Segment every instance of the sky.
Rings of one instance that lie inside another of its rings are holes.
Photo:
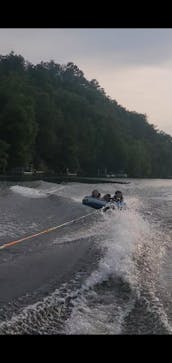
[[[128,110],[133,111],[147,115],[148,122],[155,125],[157,129],[162,130],[172,136],[172,28],[81,28],[0,28],[0,55],[4,55],[8,54],[12,51],[17,54],[21,54],[24,58],[34,64],[53,60],[57,63],[62,64],[73,62],[84,72],[85,77],[89,80],[96,79],[107,94]]]

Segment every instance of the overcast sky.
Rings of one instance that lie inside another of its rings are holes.
[[[44,28],[40,29],[14,28],[6,29],[0,28],[0,54],[4,55],[13,50],[15,53],[20,54],[27,60],[34,64],[44,61],[54,60],[56,62],[62,64],[72,61],[83,71],[86,78],[90,80],[95,78],[108,95],[129,110],[146,114],[148,118],[148,122],[152,123],[162,130],[172,135],[172,29],[131,29],[102,28],[98,29],[74,29]]]

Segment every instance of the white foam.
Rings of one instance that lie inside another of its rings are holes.
[[[43,192],[33,188],[25,187],[18,185],[14,185],[16,186],[11,186],[10,189],[14,192],[19,194],[25,197],[34,198],[44,198],[48,196],[47,193]]]
[[[22,333],[32,334],[35,330],[41,334],[47,333],[48,330],[51,329],[51,324],[53,325],[54,321],[56,324],[60,318],[61,313],[61,309],[64,304],[64,299],[60,296],[63,294],[63,290],[66,284],[64,283],[60,289],[56,289],[53,294],[50,295],[42,300],[35,303],[24,308],[17,314],[13,314],[12,318],[0,323],[0,334],[24,334]]]
[[[133,209],[129,209],[124,211],[112,211],[110,215],[106,213],[104,215],[104,222],[102,226],[103,231],[106,232],[106,239],[101,242],[101,248],[105,250],[104,255],[99,264],[99,267],[97,271],[91,275],[86,284],[91,286],[95,283],[100,282],[107,279],[109,275],[113,274],[122,276],[126,277],[133,276],[133,264],[132,257],[138,244],[140,239],[147,238],[147,234],[149,233],[149,226],[137,212]],[[130,205],[133,204],[132,200]],[[136,203],[135,207],[138,205]]]
[[[111,334],[115,334],[119,333],[122,322],[126,314],[132,307],[134,302],[132,298],[130,300],[126,305],[120,308],[116,302],[115,304],[115,292],[112,293],[110,304],[99,303],[99,297],[94,297],[94,307],[89,306],[90,293],[93,292],[96,285],[108,280],[110,276],[115,279],[119,277],[130,284],[128,285],[134,290],[137,285],[137,275],[135,269],[135,265],[133,262],[133,257],[140,241],[144,242],[148,237],[150,232],[149,225],[136,211],[138,207],[138,200],[130,200],[130,204],[134,208],[123,211],[114,211],[110,214],[104,213],[104,221],[98,229],[100,234],[106,232],[106,238],[97,242],[99,247],[104,253],[103,257],[101,258],[97,268],[85,281],[81,288],[80,294],[76,300],[72,313],[65,326],[65,332],[68,334]],[[107,320],[112,315],[113,315],[113,319]],[[115,310],[115,315],[111,313]],[[104,297],[106,299],[106,291]]]
[[[88,299],[92,295],[96,295],[91,290],[87,296],[82,296],[76,300],[72,313],[70,317],[67,321],[65,325],[65,330],[64,330],[66,334],[120,334],[121,330],[121,326],[123,321],[125,317],[133,307],[134,301],[132,298],[125,308],[121,307],[115,300],[113,295],[109,304],[103,304],[99,302],[99,297],[94,296],[94,306],[88,305]],[[106,296],[102,296],[103,299]]]

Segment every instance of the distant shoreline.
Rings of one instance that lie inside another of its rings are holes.
[[[46,176],[42,174],[37,174],[35,175],[0,175],[0,181],[32,181],[41,180],[49,182],[61,183],[64,182],[76,182],[85,183],[83,182],[90,183],[111,183],[124,184],[128,184],[131,182],[127,181],[121,181],[121,179],[104,178],[98,177],[89,177],[69,176]]]

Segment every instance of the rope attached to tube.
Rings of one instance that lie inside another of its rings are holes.
[[[24,237],[20,239],[10,242],[4,244],[0,246],[0,250],[4,249],[5,248],[10,247],[17,244],[22,242],[33,238],[41,235],[58,229],[62,227],[73,223],[87,217],[88,216],[93,214],[97,212],[98,211],[95,212],[95,211],[88,214],[72,220],[59,225],[54,227],[51,227],[47,229],[42,231],[29,236]]]

